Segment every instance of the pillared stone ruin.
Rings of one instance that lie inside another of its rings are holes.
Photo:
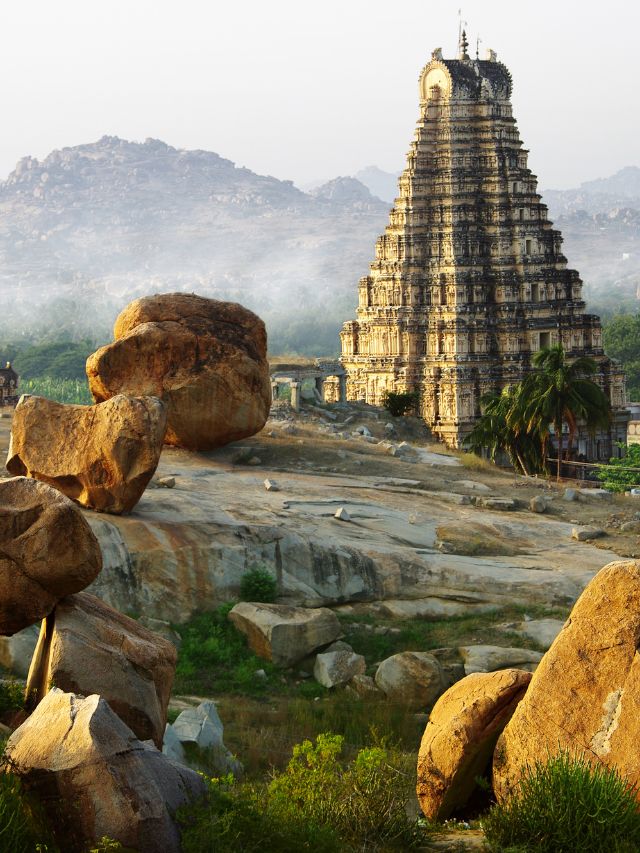
[[[369,274],[360,280],[357,319],[345,323],[341,333],[342,363],[347,372],[347,397],[380,405],[385,390],[398,393],[419,390],[422,417],[449,446],[460,447],[479,416],[481,395],[520,381],[531,368],[532,355],[539,349],[561,342],[569,358],[586,355],[598,361],[596,380],[610,397],[614,414],[609,432],[592,437],[580,433],[576,452],[588,458],[607,458],[616,452],[614,442],[626,440],[625,384],[623,371],[603,353],[600,318],[585,312],[580,275],[567,267],[560,232],[552,227],[521,141],[511,107],[512,77],[493,51],[483,60],[469,58],[464,32],[458,59],[443,59],[440,48],[434,51],[419,80],[420,116],[385,234],[378,238]]]

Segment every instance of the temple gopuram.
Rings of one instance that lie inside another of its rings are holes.
[[[492,50],[484,60],[470,58],[463,32],[458,59],[443,59],[441,49],[435,50],[419,78],[420,116],[385,234],[378,238],[369,274],[360,280],[357,319],[344,324],[341,334],[342,364],[347,373],[347,398],[379,405],[386,390],[398,393],[420,390],[421,414],[434,433],[452,447],[460,447],[479,416],[481,395],[520,381],[530,369],[533,352],[561,342],[569,358],[586,355],[596,360],[599,370],[594,378],[609,395],[614,412],[610,432],[595,437],[580,433],[576,452],[590,459],[606,459],[615,454],[615,441],[626,441],[625,383],[622,368],[603,353],[600,318],[585,312],[580,275],[567,267],[560,232],[552,227],[521,142],[511,106],[512,77]]]

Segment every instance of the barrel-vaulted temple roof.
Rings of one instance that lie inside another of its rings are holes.
[[[438,51],[434,51],[434,58],[424,67],[421,78],[432,69],[445,66],[451,80],[452,90],[451,95],[471,99],[485,99],[489,94],[501,99],[510,99],[512,89],[512,77],[506,66],[494,59],[481,60],[477,59],[441,59]],[[487,82],[490,86],[489,93],[487,89]]]

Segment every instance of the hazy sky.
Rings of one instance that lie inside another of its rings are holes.
[[[0,109],[3,131],[0,143],[0,177],[4,178],[24,154],[41,158],[53,149],[96,140],[105,133],[139,141],[152,136],[178,147],[210,149],[258,172],[304,182],[353,173],[372,163],[390,171],[402,168],[418,112],[417,78],[433,48],[441,46],[448,57],[456,55],[459,0],[405,0],[398,2],[375,0],[172,0],[3,0],[0,33]],[[638,41],[640,37],[640,3],[618,0],[596,3],[591,0],[473,0],[462,7],[473,50],[479,32],[481,57],[490,46],[513,72],[515,113],[525,146],[531,150],[530,163],[544,187],[566,187],[640,163],[638,148]]]

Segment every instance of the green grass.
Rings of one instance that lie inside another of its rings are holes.
[[[538,851],[544,853],[630,853],[640,850],[640,814],[637,799],[637,791],[621,778],[615,771],[600,764],[592,765],[582,756],[573,757],[564,751],[544,763],[538,762],[526,771],[515,793],[504,804],[496,805],[481,822],[491,851]]]
[[[59,379],[48,377],[40,377],[30,379],[20,380],[19,393],[40,396],[65,404],[73,404],[92,405],[94,401],[90,393],[86,380],[70,379]]]
[[[498,628],[499,624],[521,621],[526,614],[532,618],[551,618],[566,619],[569,609],[532,605],[525,606],[513,605],[482,613],[433,620],[419,619],[398,621],[386,620],[388,626],[399,628],[399,632],[382,634],[366,628],[370,625],[374,629],[379,621],[369,616],[341,616],[340,620],[348,643],[371,664],[402,651],[428,651],[433,649],[471,644],[488,644],[541,650],[529,638]]]
[[[25,792],[18,777],[9,772],[0,772],[0,850],[15,853],[32,853],[36,851],[52,853],[59,853],[59,849],[55,843],[47,826],[39,803]]]

